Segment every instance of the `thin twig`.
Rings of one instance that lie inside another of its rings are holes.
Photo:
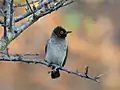
[[[35,18],[35,14],[30,5],[28,1],[29,0],[26,0],[27,7],[29,8]]]
[[[4,25],[3,23],[4,31],[3,38],[6,38],[7,36],[7,29],[6,25],[7,21],[7,13],[6,9],[7,11],[6,6],[6,2],[7,4],[6,0],[3,1],[4,9]]]
[[[31,15],[32,14],[31,10],[30,12],[27,12],[16,17],[15,18],[15,22],[17,22]],[[63,3],[63,5],[61,5],[61,7],[66,6],[76,1],[72,0],[70,1],[68,0],[61,0],[57,2],[58,4]],[[44,4],[48,5],[53,1],[51,0],[48,1],[44,3],[42,3],[38,6],[36,8],[35,12],[40,11],[45,5]],[[53,8],[58,6],[55,5],[52,6]],[[60,7],[59,6],[59,8],[60,8]],[[51,10],[51,12],[52,12],[52,11]]]
[[[25,13],[15,17],[15,22],[17,22],[31,15],[32,13],[33,12],[29,11]],[[37,5],[35,12],[38,11],[40,11],[44,6],[44,2],[42,5],[41,3],[38,7]],[[45,4],[50,4],[50,1],[49,1]]]
[[[41,54],[37,53],[28,53],[24,54],[10,54],[8,55],[19,56],[24,56],[22,57],[27,56],[39,56]]]
[[[23,25],[23,23],[19,26],[15,26],[14,24],[13,31],[15,31],[15,33],[13,34],[8,31],[10,30],[7,30],[7,32],[8,36],[7,34],[8,39],[2,40],[0,40],[0,50],[2,50],[6,48],[9,44],[10,43],[16,38],[24,31],[27,29],[25,28],[27,28],[37,21],[38,19],[46,15],[51,13],[51,12],[55,11],[64,6],[65,3],[69,1],[67,0],[59,0],[53,4],[52,0],[50,0],[46,3],[47,2],[44,2],[36,7],[35,14],[36,14],[35,18],[36,17],[35,19],[33,15],[29,17],[27,21],[25,23],[25,20]],[[27,12],[26,13],[19,16],[15,19],[15,22],[17,22],[27,17],[33,13],[30,11],[29,11]],[[10,12],[8,9],[7,14],[7,25],[8,25],[10,21],[8,19],[10,16]],[[47,4],[49,6],[50,4],[50,9],[49,7],[46,9],[44,9],[44,4]],[[9,4],[8,7],[9,9],[10,4],[8,3]],[[0,21],[3,22],[4,25],[4,21]],[[9,0],[8,0],[9,2],[11,1]]]
[[[10,22],[9,29],[13,34],[13,29],[14,21],[12,20],[14,19],[13,15],[14,17],[13,12],[14,14],[13,5],[13,0],[11,0],[10,5]]]
[[[27,12],[18,16],[15,17],[15,22],[17,22],[31,15],[33,13],[30,11],[28,12]],[[64,3],[66,1],[66,3],[62,4],[64,5],[61,7],[66,6],[76,1],[74,0],[67,1],[69,0],[64,0]],[[39,5],[37,8],[36,6],[36,11],[40,10],[44,5],[43,4]],[[50,4],[50,1],[49,1],[45,4]],[[3,21],[0,21],[0,24],[3,24]],[[33,4],[31,1],[29,4]],[[63,0],[59,1],[61,2]],[[36,0],[35,2],[37,2]],[[23,3],[23,5],[24,5],[24,4]],[[25,5],[26,7],[26,4]]]
[[[63,6],[66,6],[74,2],[75,2],[75,0],[71,0],[66,3],[65,2]]]
[[[39,59],[37,59],[33,58],[35,59],[31,58],[26,58],[20,55],[13,55],[15,56],[11,55],[9,57],[7,56],[2,56],[0,57],[0,61],[16,61],[28,63],[41,64],[49,67],[51,65],[49,63],[44,61],[45,60]],[[69,70],[68,68],[57,66],[59,65],[52,64],[51,66],[57,67],[55,68],[66,72],[69,74],[77,75],[77,76],[91,80],[92,80],[99,83],[99,80],[102,75],[103,74],[100,74],[94,77],[90,76],[87,74],[87,75],[83,73],[78,72],[78,70],[76,71]],[[88,72],[87,70],[86,72]]]
[[[35,17],[31,17],[27,20],[30,22],[25,22],[27,23],[23,24],[19,27],[22,27],[20,28],[21,32],[20,33],[31,25],[39,19],[39,18],[44,16],[52,12],[57,10],[61,7],[63,7],[63,4],[67,1],[65,0],[60,0],[62,1],[58,2],[59,3],[54,6],[52,7],[54,8],[50,8],[46,10],[41,12],[39,11],[37,15],[36,13],[36,19],[33,18]]]
[[[6,15],[6,11],[4,11],[4,15],[5,13],[4,18],[4,25],[1,25],[4,27],[4,31],[3,38],[6,38],[7,36],[7,32],[6,21],[7,21],[6,18],[7,20]]]

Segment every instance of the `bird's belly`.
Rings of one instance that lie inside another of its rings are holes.
[[[45,60],[46,60],[50,63],[52,64],[56,64],[61,66],[64,60],[66,54],[64,53],[67,53],[63,50],[58,50],[57,48],[55,49],[56,48],[52,49],[50,51],[50,48],[46,55]]]

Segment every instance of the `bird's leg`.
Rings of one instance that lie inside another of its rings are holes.
[[[48,67],[52,68],[50,69],[52,70],[48,71],[48,75],[49,74],[52,72],[53,68],[52,64],[49,64]]]
[[[60,66],[56,65],[53,66],[52,64],[51,67],[52,71],[51,69],[48,73],[54,72],[58,70],[59,70]]]
[[[53,71],[57,71],[60,67],[61,66],[56,66],[51,70]]]

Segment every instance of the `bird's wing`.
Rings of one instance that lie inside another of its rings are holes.
[[[45,50],[45,56],[47,52],[47,47],[49,39],[48,39],[46,43]]]
[[[45,50],[45,54],[46,56],[47,49],[47,45],[46,43]]]
[[[66,53],[62,66],[64,66],[65,65],[68,54],[68,47],[67,45]]]

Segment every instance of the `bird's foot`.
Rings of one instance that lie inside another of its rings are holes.
[[[55,72],[60,69],[60,66],[52,66],[51,64],[51,69],[53,69],[49,71],[48,73]],[[55,68],[53,68],[53,67],[54,67]]]

